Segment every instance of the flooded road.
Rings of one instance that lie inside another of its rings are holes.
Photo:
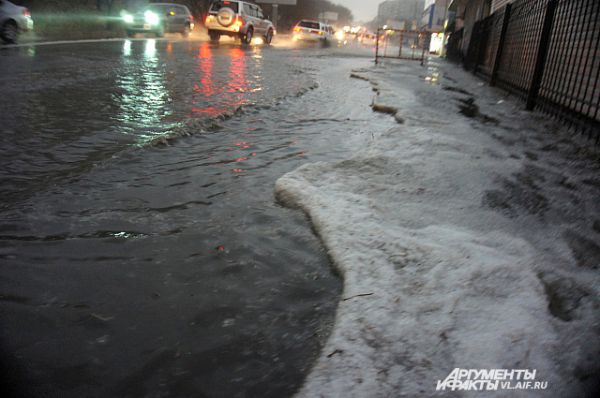
[[[10,388],[21,397],[284,397],[294,394],[329,334],[342,286],[303,213],[279,207],[272,196],[276,178],[308,162],[342,159],[372,139],[372,132],[386,129],[393,121],[372,113],[369,83],[349,79],[351,69],[370,65],[370,59],[341,56],[328,49],[243,48],[233,44],[212,45],[204,42],[157,40],[121,41],[0,49],[1,115],[0,177],[2,194],[0,234],[0,306],[2,369]]]

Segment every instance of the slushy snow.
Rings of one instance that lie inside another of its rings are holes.
[[[302,209],[309,217],[344,280],[344,293],[338,307],[333,333],[297,397],[533,396],[564,397],[595,396],[600,378],[600,164],[590,141],[573,138],[574,134],[541,114],[522,111],[523,103],[485,85],[467,73],[446,63],[431,62],[426,67],[404,62],[389,62],[385,65],[352,73],[371,82],[374,89],[374,103],[397,110],[398,127],[388,131],[372,131],[373,143],[345,161],[307,164],[277,180],[276,197],[285,205]],[[547,391],[501,391],[480,393],[435,392],[436,381],[445,379],[454,368],[477,369],[537,369],[536,380],[549,382]]]

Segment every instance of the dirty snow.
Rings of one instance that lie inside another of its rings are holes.
[[[457,396],[595,396],[600,378],[600,195],[599,158],[591,143],[541,114],[522,111],[523,103],[485,85],[467,73],[446,63],[431,62],[425,67],[409,63],[388,62],[383,66],[353,72],[353,78],[365,78],[373,84],[374,110],[383,109],[397,119],[397,127],[389,131],[372,131],[373,143],[345,161],[308,164],[280,178],[275,186],[278,201],[306,211],[344,281],[344,296],[338,307],[335,330],[297,397],[372,397]],[[494,369],[537,369],[537,380],[550,383],[547,391],[502,391],[481,393],[435,392],[436,380],[442,380],[455,368]]]

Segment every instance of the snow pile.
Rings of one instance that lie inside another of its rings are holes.
[[[513,391],[511,396],[591,396],[598,385],[600,341],[600,245],[600,215],[598,165],[580,152],[572,156],[576,143],[562,141],[564,149],[552,144],[560,138],[544,133],[553,126],[540,117],[520,111],[522,104],[508,100],[451,66],[435,65],[426,70],[406,64],[359,72],[372,83],[378,94],[373,103],[397,109],[396,118],[406,122],[387,132],[373,132],[373,144],[348,161],[307,164],[277,180],[276,197],[284,204],[306,211],[344,279],[344,298],[339,304],[335,328],[321,356],[298,395],[302,397],[403,397],[447,395],[458,396],[462,393],[435,392],[437,380],[444,380],[454,368],[479,369],[537,369],[537,381],[548,381],[547,391]],[[430,84],[432,75],[435,82],[452,82],[461,86]],[[500,390],[484,396],[506,396],[511,393]]]

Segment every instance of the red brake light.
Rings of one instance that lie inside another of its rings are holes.
[[[242,17],[238,16],[236,19],[236,20],[235,24],[241,28],[242,27],[245,25],[245,22]]]
[[[30,17],[31,16],[30,11],[26,8],[24,8],[22,12],[23,16],[28,17]]]

